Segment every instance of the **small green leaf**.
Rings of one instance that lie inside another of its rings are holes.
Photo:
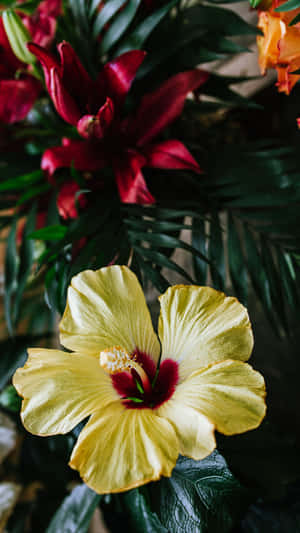
[[[101,496],[97,494],[84,484],[74,488],[69,496],[67,496],[53,517],[45,533],[56,533],[60,532],[77,533],[87,533],[93,513],[100,500]]]
[[[38,230],[31,233],[29,236],[30,239],[37,239],[49,241],[55,240],[59,240],[64,238],[67,232],[67,227],[60,225],[53,225]]]

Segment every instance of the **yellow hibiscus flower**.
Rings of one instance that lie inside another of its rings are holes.
[[[214,434],[215,429],[227,435],[243,432],[257,427],[265,416],[265,389],[263,377],[244,362],[249,358],[253,345],[253,338],[247,310],[235,299],[208,287],[178,285],[169,288],[160,298],[161,310],[158,327],[159,341],[153,329],[150,316],[142,290],[136,277],[127,267],[113,266],[95,271],[85,271],[74,277],[68,291],[67,305],[60,325],[61,343],[73,353],[50,349],[30,349],[27,363],[15,373],[14,384],[19,394],[23,396],[21,417],[27,430],[41,436],[67,433],[87,417],[91,417],[81,432],[70,459],[70,466],[78,471],[86,483],[98,493],[118,492],[130,489],[171,474],[179,454],[199,460],[210,454],[216,446]]]

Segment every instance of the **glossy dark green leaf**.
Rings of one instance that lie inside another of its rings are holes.
[[[125,493],[122,499],[122,501],[126,508],[132,529],[136,533],[168,533],[167,529],[162,525],[156,513],[151,510],[143,493],[142,489],[134,489]]]
[[[110,26],[104,34],[100,44],[101,53],[107,53],[110,49],[110,48],[116,44],[125,32],[130,25],[133,19],[140,4],[141,0],[128,0],[127,4],[121,12],[117,15],[113,21]]]
[[[190,533],[195,530],[204,533],[230,533],[237,519],[241,514],[246,503],[246,492],[230,471],[224,458],[215,450],[210,456],[200,461],[195,461],[188,458],[180,457],[172,473],[171,478],[163,478],[153,485],[155,503],[154,508],[157,512],[162,523],[169,533]]]
[[[144,43],[156,27],[160,22],[167,14],[180,0],[173,0],[159,9],[155,10],[152,14],[145,19],[131,32],[127,38],[123,40],[120,47],[118,47],[116,56],[127,51],[137,49],[141,49]]]
[[[101,498],[101,496],[96,493],[84,484],[83,484],[73,489],[70,495],[66,497],[62,504],[55,514],[45,533],[58,533],[58,531],[72,533],[87,533],[93,513]]]
[[[248,279],[245,259],[243,255],[241,243],[241,236],[239,233],[232,215],[228,214],[228,234],[227,239],[228,253],[229,271],[232,283],[236,294],[239,300],[245,305],[247,304],[248,288]]]

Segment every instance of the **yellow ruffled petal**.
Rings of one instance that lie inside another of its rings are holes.
[[[191,407],[182,404],[176,400],[176,391],[172,398],[158,409],[158,414],[171,422],[176,432],[180,445],[179,454],[190,457],[196,460],[200,460],[209,455],[215,449],[216,445],[214,434],[214,425],[209,421],[207,417],[198,412]]]
[[[158,479],[162,476],[170,476],[177,459],[179,451],[179,445],[174,429],[168,421],[156,415],[149,409],[127,409],[119,404],[113,404],[93,415],[81,433],[71,456],[70,466],[78,471],[87,485],[100,494],[124,491]]]
[[[39,435],[51,435],[68,432],[86,417],[110,403],[119,400],[119,396],[113,387],[110,379],[101,368],[97,359],[91,356],[77,353],[68,353],[57,350],[35,349],[29,349],[29,357],[24,367],[17,370],[13,379],[13,383],[19,393],[23,398],[21,415],[24,425],[29,432]]]
[[[258,372],[253,370],[251,366],[239,361],[227,360],[197,371],[177,387],[174,396],[174,400],[183,405],[194,408],[207,417],[215,426],[217,430],[226,435],[241,433],[258,427],[265,415],[266,410],[265,399],[265,386],[263,376]]]
[[[149,311],[147,307],[142,289],[135,275],[126,267],[116,265],[95,271],[87,270],[74,277],[68,291],[67,305],[60,326],[60,338],[63,345],[70,349],[99,356],[100,351],[113,346],[121,346],[130,354],[137,348],[151,356],[156,361],[159,355],[160,349],[159,343],[153,328]]]
[[[212,363],[226,359],[235,359],[244,361],[249,358],[253,347],[253,336],[247,310],[234,297],[226,297],[223,293],[208,287],[186,286],[179,286],[170,287],[160,298],[161,312],[159,319],[159,335],[162,345],[162,359],[171,358],[179,362],[180,379],[184,379],[193,372]]]

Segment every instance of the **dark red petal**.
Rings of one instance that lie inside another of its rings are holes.
[[[80,189],[76,182],[70,182],[64,184],[60,189],[57,198],[57,205],[59,214],[65,219],[74,218],[78,218],[78,205],[81,207],[85,207],[87,202],[85,195],[81,193],[80,195],[77,194]]]
[[[46,85],[49,92],[50,78],[50,71],[54,68],[60,71],[61,67],[59,63],[56,59],[54,55],[35,43],[28,43],[27,47],[32,54],[36,56],[39,61],[41,62],[44,72]]]
[[[161,405],[171,397],[175,391],[179,378],[178,363],[172,359],[167,359],[162,362],[160,366],[158,375],[153,394],[155,402],[155,407],[159,407]]]
[[[63,142],[63,146],[59,146],[47,149],[43,155],[41,165],[42,169],[47,172],[48,176],[51,177],[58,168],[69,167],[73,164],[77,170],[88,171],[95,171],[103,168],[106,162],[104,156],[99,148],[99,145],[96,147],[90,143],[85,141],[65,140]]]
[[[66,90],[70,93],[82,110],[81,115],[85,112],[86,105],[91,97],[91,93],[94,93],[94,87],[95,85],[87,72],[83,66],[79,58],[69,43],[63,41],[58,46],[58,51],[60,56],[62,73],[62,80]]]
[[[198,173],[202,172],[197,162],[183,144],[177,140],[169,140],[153,146],[149,146],[144,149],[143,152],[147,159],[147,166],[155,168],[168,169],[183,169],[192,170]]]
[[[155,200],[148,189],[141,170],[142,166],[144,166],[146,162],[145,158],[141,154],[133,153],[127,153],[122,158],[113,162],[114,169],[118,188],[121,201],[125,203],[150,204],[155,203]]]
[[[134,50],[123,54],[114,60],[106,64],[100,73],[98,79],[99,88],[101,92],[105,91],[114,101],[118,106],[122,105],[134,79],[137,71],[145,56],[145,52],[138,50]]]
[[[78,132],[82,137],[87,138],[93,138],[102,139],[104,136],[107,129],[110,125],[113,119],[114,115],[114,107],[112,102],[110,98],[107,98],[105,103],[99,110],[96,116],[94,115],[85,115],[78,121],[77,128]]]
[[[41,89],[40,84],[33,78],[28,76],[24,79],[14,80],[4,80],[0,81],[0,92],[1,96],[0,101],[0,120],[6,123],[10,124],[24,119],[32,107]]]
[[[138,146],[148,143],[181,114],[187,94],[202,85],[208,79],[209,74],[199,69],[192,70],[180,73],[172,77],[168,80],[157,90],[143,97],[135,118],[131,125],[131,133],[136,140]]]
[[[58,72],[56,68],[51,68],[49,75],[49,85],[48,90],[51,98],[57,111],[64,120],[68,123],[72,125],[76,126],[79,119],[81,115],[80,110],[75,101],[66,89]]]

